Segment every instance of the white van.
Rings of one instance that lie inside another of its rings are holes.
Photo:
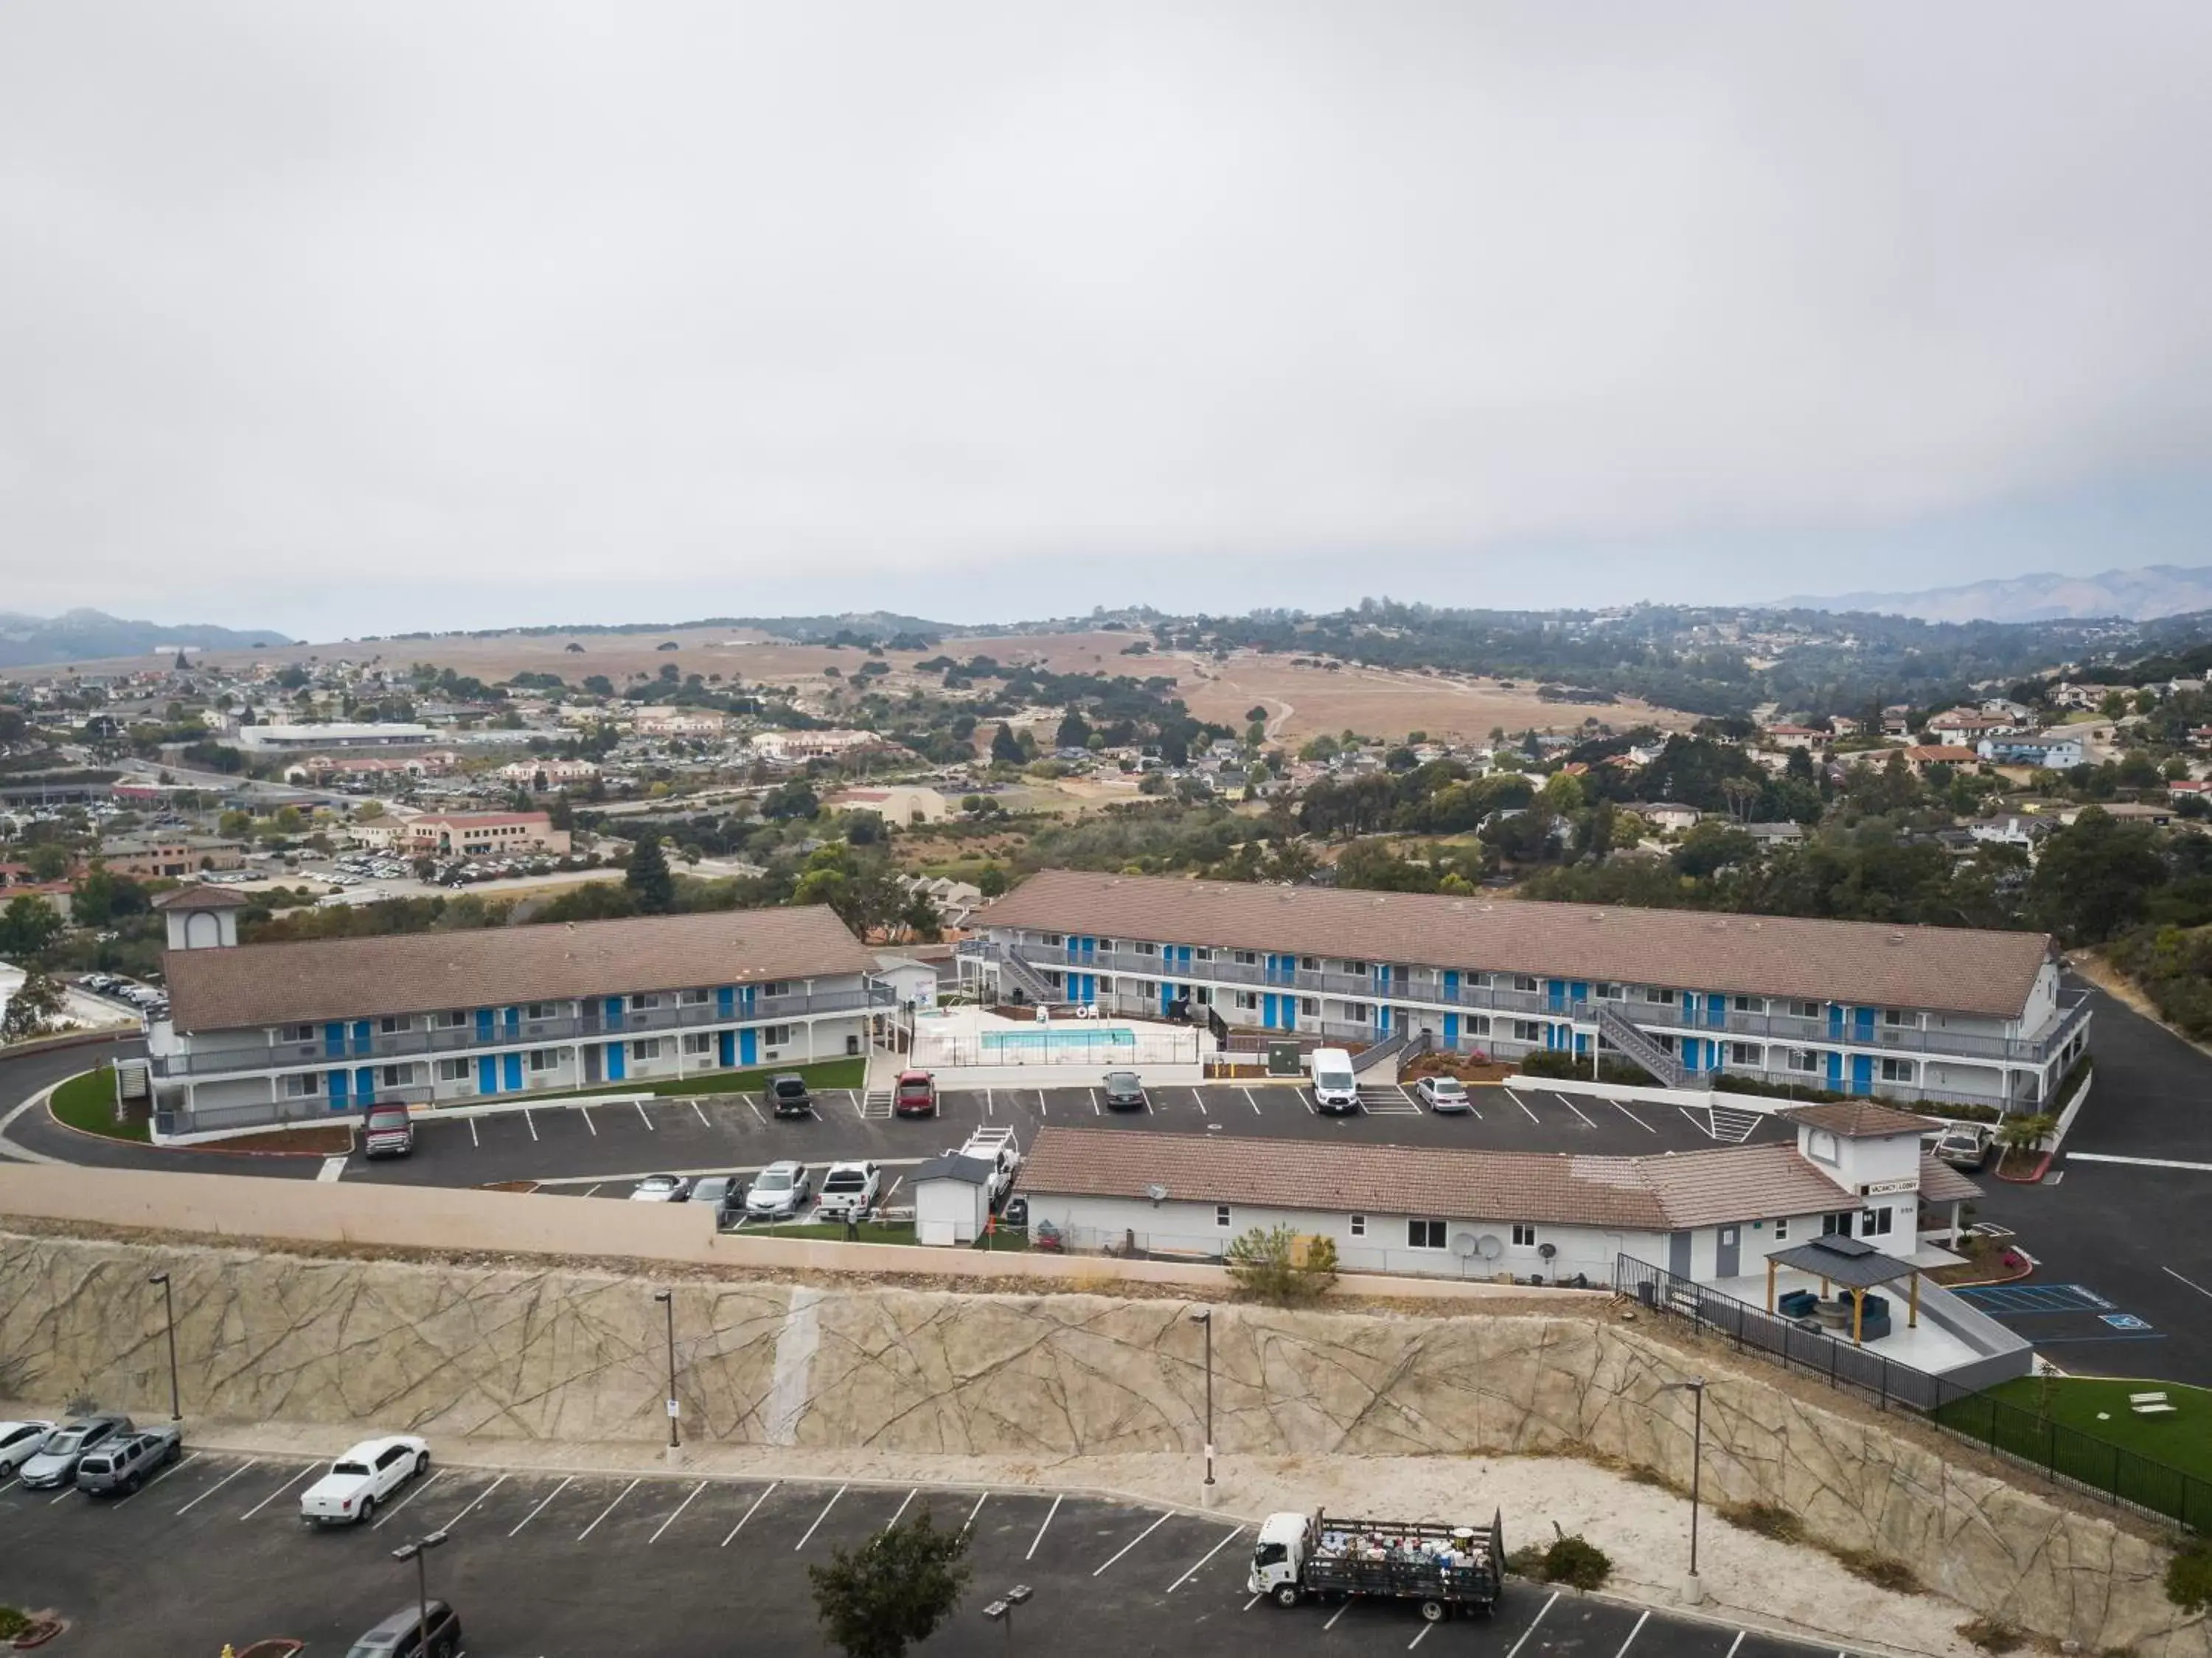
[[[1360,1105],[1350,1052],[1338,1048],[1318,1048],[1311,1053],[1310,1063],[1316,1106],[1322,1114],[1357,1111]]]

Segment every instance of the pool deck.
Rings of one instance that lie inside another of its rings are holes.
[[[1010,1019],[980,1008],[959,1007],[923,1014],[916,1019],[912,1064],[942,1073],[954,1086],[1063,1086],[1110,1070],[1133,1069],[1156,1083],[1193,1083],[1203,1078],[1203,1056],[1213,1045],[1203,1029],[1060,1018],[1048,1021]]]

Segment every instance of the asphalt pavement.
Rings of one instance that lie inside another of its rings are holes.
[[[358,1528],[312,1533],[297,1519],[297,1494],[323,1464],[191,1453],[136,1496],[118,1501],[0,1486],[0,1603],[57,1608],[73,1625],[48,1652],[155,1658],[284,1636],[335,1654],[380,1618],[414,1604],[416,1567],[392,1560],[392,1549],[435,1530],[451,1539],[426,1557],[429,1594],[453,1605],[476,1658],[647,1653],[663,1658],[725,1658],[732,1652],[825,1653],[805,1572],[926,1503],[939,1523],[969,1532],[972,1583],[947,1625],[917,1650],[949,1658],[1000,1658],[1015,1650],[1085,1658],[1201,1652],[1237,1658],[1413,1651],[1462,1658],[1804,1658],[1837,1649],[1512,1582],[1495,1614],[1425,1625],[1411,1606],[1386,1602],[1276,1607],[1245,1588],[1253,1534],[1240,1521],[1028,1490],[952,1490],[641,1475],[519,1473],[434,1466]],[[982,1610],[1018,1584],[1030,1588],[1009,1631]]]

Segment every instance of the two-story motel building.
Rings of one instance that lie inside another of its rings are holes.
[[[636,1083],[767,1064],[794,1064],[866,1051],[872,1016],[889,1010],[894,992],[876,979],[876,960],[827,907],[783,908],[251,946],[236,944],[234,892],[201,887],[163,895],[171,947],[163,958],[171,1013],[149,1030],[149,1064],[156,1106],[177,1135],[357,1109],[371,1100],[451,1103]]]
[[[2047,935],[1420,894],[1281,887],[1047,870],[979,912],[963,969],[1001,995],[1094,1004],[1113,1013],[1157,1016],[1187,1002],[1209,1008],[1229,1026],[1360,1044],[1414,1033],[1445,1048],[1515,1058],[1539,1051],[1619,1052],[1673,1082],[1700,1083],[1717,1072],[1845,1092],[2040,1110],[2087,1039],[2087,999],[2062,991],[2060,962]]]

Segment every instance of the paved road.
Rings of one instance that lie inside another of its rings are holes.
[[[1245,1591],[1251,1533],[1236,1521],[1024,1491],[945,1490],[662,1477],[515,1475],[441,1467],[404,1490],[365,1530],[309,1533],[297,1520],[296,1492],[322,1465],[196,1454],[122,1503],[0,1488],[0,1602],[58,1606],[75,1620],[68,1649],[112,1658],[161,1658],[283,1634],[335,1653],[374,1621],[413,1602],[415,1570],[390,1558],[392,1546],[438,1528],[453,1539],[429,1557],[430,1590],[461,1613],[470,1652],[488,1658],[650,1653],[660,1658],[720,1658],[740,1650],[803,1655],[823,1653],[805,1571],[926,1503],[939,1522],[970,1529],[974,1583],[952,1622],[921,1650],[949,1658],[1001,1658],[1015,1647],[981,1608],[1018,1582],[1034,1589],[1013,1633],[1021,1650],[1081,1658],[1200,1652],[1243,1658],[1421,1650],[1425,1658],[1793,1658],[1836,1651],[1512,1582],[1496,1615],[1425,1626],[1411,1609],[1391,1605],[1273,1606]]]
[[[1984,1308],[2031,1338],[2061,1368],[2078,1373],[2139,1376],[2212,1384],[2212,1236],[2203,1219],[2212,1196],[2212,1062],[2191,1045],[2100,993],[2092,1028],[2096,1068],[2093,1092],[2044,1184],[2029,1188],[1985,1179],[1980,1218],[2013,1228],[2041,1265],[2033,1281],[2040,1287],[2075,1286],[2070,1295],[2045,1296],[2033,1311],[2013,1304],[2018,1298],[1986,1296]],[[2106,1155],[2205,1164],[2196,1169],[2100,1161]]]

